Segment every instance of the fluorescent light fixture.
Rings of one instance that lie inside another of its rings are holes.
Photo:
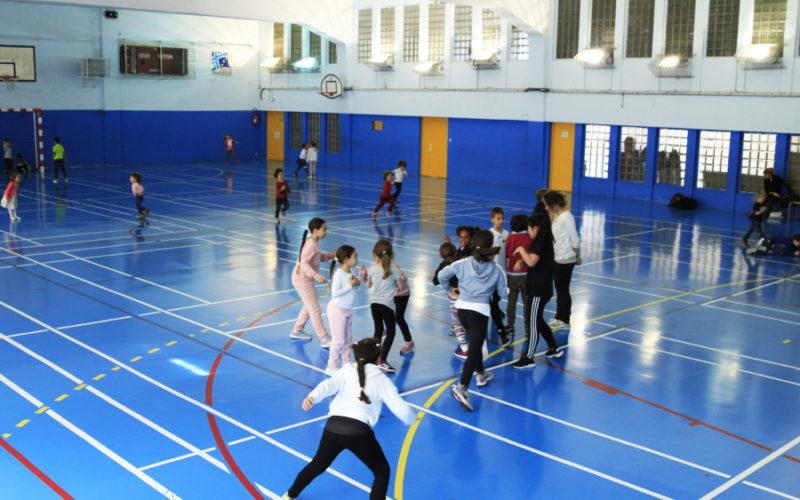
[[[274,69],[278,67],[282,61],[282,58],[278,57],[274,57],[264,60],[260,65],[261,67],[268,70]]]
[[[783,66],[781,59],[782,55],[782,45],[777,43],[766,43],[762,44],[754,44],[746,46],[736,53],[735,58],[739,67],[744,70],[771,69],[782,68]]]
[[[580,51],[573,58],[577,63],[585,69],[604,69],[613,68],[613,48],[588,48]]]
[[[692,78],[691,57],[677,54],[667,54],[655,57],[649,64],[650,71],[657,77]]]
[[[294,62],[292,65],[295,71],[310,72],[319,71],[319,63],[315,57],[307,57]]]
[[[498,68],[499,62],[498,51],[494,50],[482,50],[470,53],[470,59],[474,69],[493,69]]]
[[[394,55],[390,53],[385,53],[374,56],[369,62],[370,67],[371,66],[374,71],[389,71],[393,70],[394,60]]]
[[[413,71],[423,76],[437,76],[443,74],[443,64],[439,61],[424,61],[413,68]]]

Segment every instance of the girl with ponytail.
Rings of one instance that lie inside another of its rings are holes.
[[[357,363],[347,363],[330,378],[319,384],[302,403],[302,408],[307,411],[327,397],[336,394],[329,407],[328,417],[318,449],[313,459],[297,476],[294,482],[283,498],[291,500],[296,498],[308,484],[330,466],[341,451],[348,449],[360,459],[374,474],[370,496],[370,500],[385,499],[391,474],[390,467],[372,429],[379,419],[383,403],[406,425],[411,425],[417,418],[414,412],[399,395],[396,387],[376,365],[381,354],[380,343],[373,338],[366,338],[351,346]]]
[[[396,370],[388,363],[387,358],[395,336],[395,327],[396,321],[394,309],[394,296],[397,289],[397,282],[402,279],[402,274],[397,267],[391,266],[394,255],[391,243],[385,240],[378,240],[373,249],[373,256],[376,263],[367,270],[365,268],[361,273],[361,280],[366,281],[369,289],[369,301],[374,324],[374,336],[379,343],[384,332],[386,333],[381,352],[381,359],[378,365],[382,371],[393,374]]]
[[[352,273],[358,261],[358,257],[356,249],[348,245],[341,245],[336,252],[336,259],[331,261],[329,286],[331,291],[331,299],[327,306],[328,319],[331,331],[331,345],[327,369],[324,371],[328,375],[333,375],[339,367],[339,359],[341,358],[343,364],[351,362],[352,358],[349,346],[352,342],[351,328],[352,324],[352,310],[356,295],[357,288],[360,284],[359,279]],[[334,271],[337,260],[341,266]]]
[[[321,347],[327,349],[330,345],[330,337],[323,321],[314,282],[325,283],[327,279],[319,273],[320,261],[325,262],[334,258],[334,253],[324,253],[320,250],[319,241],[327,236],[327,226],[324,220],[320,218],[314,218],[309,221],[308,228],[303,232],[297,264],[291,278],[293,286],[300,296],[303,302],[303,307],[290,334],[290,338],[300,340],[312,340],[312,335],[302,331],[310,317],[315,331],[321,342]],[[307,239],[309,232],[312,236]]]

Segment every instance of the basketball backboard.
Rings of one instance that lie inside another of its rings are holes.
[[[0,45],[0,77],[5,76],[16,77],[18,82],[36,82],[35,49],[33,46],[20,46]]]

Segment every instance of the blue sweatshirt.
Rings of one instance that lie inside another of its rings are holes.
[[[476,303],[484,303],[488,304],[495,289],[501,298],[506,298],[508,294],[505,271],[500,268],[493,260],[488,262],[477,262],[473,256],[459,260],[440,270],[437,275],[441,285],[448,293],[451,288],[449,282],[451,277],[458,276],[459,283],[458,287],[460,300]]]

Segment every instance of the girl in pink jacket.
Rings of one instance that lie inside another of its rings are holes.
[[[326,262],[334,258],[335,254],[330,252],[326,253],[320,251],[319,240],[325,238],[327,234],[327,226],[324,220],[320,218],[312,218],[303,234],[300,254],[291,279],[294,287],[303,301],[303,307],[290,334],[290,338],[301,340],[312,340],[312,335],[302,331],[310,317],[314,329],[321,342],[321,347],[326,349],[330,348],[330,338],[322,318],[321,310],[314,284],[315,279],[318,283],[326,283],[327,279],[319,273],[320,261]],[[311,237],[306,239],[310,231]]]

